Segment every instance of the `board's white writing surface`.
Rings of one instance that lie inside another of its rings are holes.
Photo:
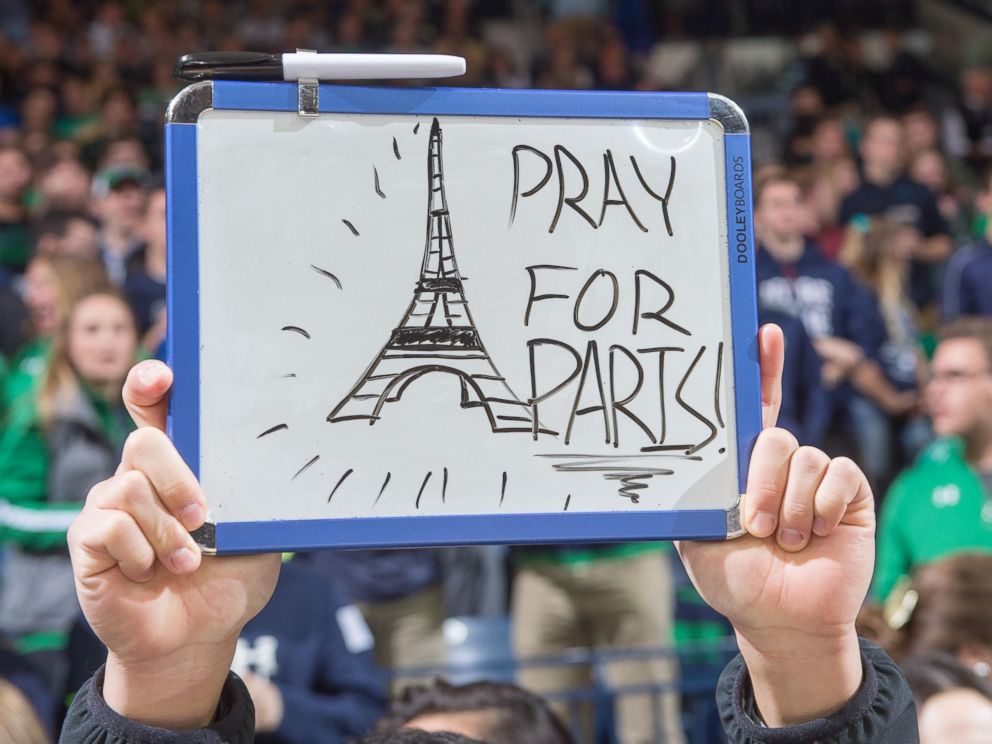
[[[201,478],[216,521],[416,515],[729,508],[738,498],[725,226],[722,149],[723,130],[713,121],[564,120],[455,116],[432,117],[337,114],[306,120],[287,112],[206,111],[198,121],[201,387]]]

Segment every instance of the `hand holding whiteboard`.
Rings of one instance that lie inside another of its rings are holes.
[[[320,86],[320,115],[308,121],[296,115],[296,85],[215,82],[189,86],[172,105],[167,129],[170,208],[170,360],[176,371],[171,435],[208,493],[216,532],[207,542],[221,551],[298,548],[722,537],[735,533],[748,453],[760,426],[747,123],[733,104],[707,94],[643,94],[345,88]]]

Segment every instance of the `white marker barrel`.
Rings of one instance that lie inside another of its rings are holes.
[[[419,54],[343,54],[298,52],[282,54],[284,80],[295,81],[301,78],[348,80],[412,78],[416,79],[457,76],[465,73],[466,63],[464,58],[451,55]]]

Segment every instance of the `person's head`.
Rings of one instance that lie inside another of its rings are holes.
[[[111,288],[103,263],[97,259],[76,255],[56,255],[48,256],[36,255],[29,263],[25,272],[24,297],[34,336],[46,338],[53,336],[68,311],[79,298],[88,294]]]
[[[417,729],[400,729],[373,733],[358,740],[352,744],[490,744],[457,733],[449,732],[433,732]]]
[[[943,744],[948,741],[957,744],[979,744],[988,741],[988,734],[992,729],[992,686],[987,678],[980,677],[955,657],[940,652],[923,654],[906,659],[900,666],[912,690],[917,708],[921,744]]]
[[[71,400],[81,382],[93,390],[108,396],[118,393],[130,368],[134,364],[138,340],[135,321],[128,303],[115,289],[85,295],[72,307],[56,333],[48,366],[39,397],[39,414],[43,422],[50,423],[63,405]]]
[[[926,389],[926,401],[935,432],[940,436],[960,436],[968,443],[985,444],[992,435],[992,318],[966,317],[951,321],[939,330],[938,343],[931,364],[931,374]]]
[[[134,136],[122,136],[111,140],[105,146],[100,157],[99,166],[100,170],[128,170],[140,173],[147,170],[150,164],[148,156],[144,146],[139,138]]]
[[[136,229],[139,223],[144,203],[144,194],[143,187],[147,180],[147,173],[139,170],[114,168],[98,172],[93,179],[92,193],[94,201],[93,211],[104,226],[111,230],[127,232]]]
[[[38,184],[42,204],[44,209],[82,210],[87,208],[89,200],[91,184],[91,174],[75,157],[60,159],[50,165],[40,178]]]
[[[140,231],[143,239],[146,243],[149,251],[164,252],[166,245],[166,194],[163,187],[155,187],[150,190],[147,196]]]
[[[898,661],[924,653],[939,652],[953,656],[969,667],[987,669],[992,659],[992,554],[966,550],[918,567],[909,580],[904,580],[895,587],[886,601],[884,611],[885,624],[878,642]]]
[[[51,210],[43,215],[36,223],[34,233],[35,254],[40,256],[75,255],[92,258],[98,258],[99,254],[97,243],[97,228],[93,219],[85,212]]]
[[[754,209],[755,227],[760,241],[769,245],[785,240],[794,240],[802,237],[806,218],[801,187],[796,178],[783,169],[772,168],[758,175],[754,187]]]
[[[985,67],[971,67],[963,71],[961,81],[962,94],[970,106],[992,106],[992,70]]]
[[[917,152],[910,160],[909,175],[913,180],[927,187],[935,194],[942,194],[948,189],[948,173],[944,157],[937,149],[927,149]]]
[[[850,153],[843,120],[840,116],[828,115],[819,120],[814,127],[811,140],[811,155],[814,162],[821,163],[829,163],[850,157]]]
[[[8,744],[50,744],[50,740],[30,703],[23,693],[15,686],[0,677],[0,740]]]
[[[489,682],[479,682],[462,685],[453,685],[440,680],[430,685],[409,687],[395,700],[386,716],[377,727],[380,732],[408,728],[432,731],[450,731],[486,741],[490,744],[571,744],[572,740],[567,730],[543,699],[512,684]]]
[[[0,150],[0,200],[7,201],[17,201],[21,200],[32,179],[32,168],[30,160],[24,151],[14,146],[2,146]]]
[[[924,108],[914,108],[904,114],[901,118],[903,128],[905,148],[911,156],[926,150],[939,149],[939,126],[936,119],[930,111]]]
[[[849,224],[844,244],[839,257],[841,263],[849,269],[853,275],[863,283],[878,290],[887,282],[901,279],[910,259],[915,236],[911,229],[880,218],[872,218],[860,215]]]
[[[903,131],[901,123],[895,118],[888,116],[879,116],[873,118],[867,123],[861,145],[861,152],[866,171],[876,173],[888,178],[893,178],[898,175],[904,166]]]

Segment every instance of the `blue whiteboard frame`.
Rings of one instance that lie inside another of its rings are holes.
[[[761,427],[760,379],[757,343],[757,313],[752,216],[750,138],[747,120],[736,104],[721,96],[704,93],[657,93],[437,88],[386,88],[319,85],[319,113],[420,115],[687,120],[715,120],[723,127],[730,296],[737,435],[739,494],[745,491],[750,454]],[[734,508],[707,510],[390,517],[217,523],[197,532],[196,537],[205,551],[225,554],[330,548],[408,547],[455,545],[630,541],[666,539],[724,539],[741,534],[738,503]],[[167,307],[168,311],[167,359],[175,374],[167,430],[183,458],[199,477],[200,362],[197,119],[205,110],[298,111],[298,84],[212,81],[196,83],[182,90],[168,107],[165,130],[168,251]]]

